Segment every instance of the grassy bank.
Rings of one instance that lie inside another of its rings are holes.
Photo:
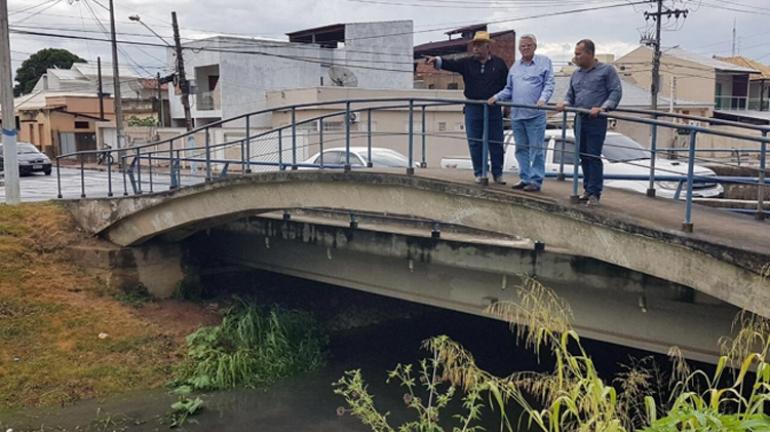
[[[118,294],[109,292],[99,280],[89,275],[67,256],[66,249],[68,245],[91,241],[77,229],[66,211],[56,204],[26,204],[15,207],[0,205],[0,410],[22,407],[60,405],[86,398],[100,397],[121,392],[165,386],[172,375],[172,365],[179,360],[184,342],[183,337],[204,321],[202,312],[193,310],[177,313],[170,309],[191,306],[160,302],[137,308],[116,300]]]

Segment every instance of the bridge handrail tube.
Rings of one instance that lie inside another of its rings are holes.
[[[350,128],[351,104],[349,100],[345,105],[345,142],[345,165],[344,169],[346,172],[349,171],[351,166],[350,161]]]
[[[152,169],[153,163],[153,159],[152,154],[148,154],[148,171],[149,183],[150,193],[154,192],[153,191],[153,173]]]
[[[655,197],[655,185],[654,181],[656,160],[657,154],[657,125],[651,125],[650,138],[650,150],[651,154],[650,165],[650,179],[647,191],[646,193],[648,197]],[[653,114],[653,119],[657,119],[657,114]]]
[[[182,180],[181,171],[182,168],[181,163],[181,150],[179,149],[177,150],[176,151],[176,184],[177,188],[181,188],[182,184]]]
[[[141,162],[140,149],[136,149],[136,155],[134,159],[135,164],[136,162],[137,180],[137,187],[136,191],[138,194],[142,194],[142,190],[141,169]]]
[[[241,166],[241,174],[245,174],[246,173],[245,152],[245,139],[240,140],[240,146]]]
[[[561,155],[560,159],[558,181],[564,181],[565,177],[564,172],[564,154],[566,139],[566,133],[568,116],[568,112],[566,110],[562,112],[561,140],[560,147]]]
[[[279,128],[278,131],[278,154],[279,170],[283,170],[285,169],[283,165],[283,151],[282,134],[283,128]]]
[[[60,164],[60,160],[58,157],[56,160],[57,181],[57,188],[58,192],[57,197],[59,199],[63,198],[62,192],[61,179],[61,174],[60,172],[61,168]]]
[[[81,174],[80,172],[81,184],[81,198],[85,198],[86,196],[85,191],[84,170],[84,159],[82,156],[79,158]]]
[[[764,194],[766,175],[766,165],[767,143],[761,143],[759,166],[759,176],[757,196],[757,207],[756,220],[765,220],[764,203]],[[763,135],[767,137],[769,131],[763,131]]]
[[[123,187],[123,196],[128,196],[127,179],[127,171],[128,167],[127,166],[125,153],[124,151],[122,156],[119,152],[120,167],[122,167]]]
[[[250,123],[250,115],[245,116],[246,134],[246,154],[245,159],[250,161],[251,155],[251,146]],[[250,166],[251,165],[247,165],[246,173],[251,173]]]
[[[408,126],[408,159],[407,174],[410,175],[414,173],[414,162],[413,139],[413,126],[414,104],[414,99],[409,99]]]
[[[732,126],[750,130],[765,131],[770,130],[770,126],[748,124],[735,121],[697,116],[666,111],[656,111],[639,109],[625,108],[617,108],[612,111],[634,114],[649,115],[659,117],[664,117],[688,120],[693,120],[710,124],[728,126]]]
[[[210,130],[207,126],[204,131],[205,146],[206,164],[206,181],[212,181],[212,168],[210,160],[211,159],[210,136]]]
[[[111,155],[107,154],[106,153],[104,157],[105,157],[107,161],[108,186],[108,197],[113,197],[112,175],[112,165],[113,161]]]
[[[696,145],[697,131],[691,129],[689,143],[690,151],[688,157],[687,189],[686,192],[685,217],[683,225],[683,230],[686,232],[693,232],[692,215],[693,183],[695,155],[694,150]]]
[[[249,116],[301,108],[344,104],[353,101],[360,103],[387,102],[401,102],[405,98],[370,98],[366,99],[353,99],[318,102],[311,102],[300,104],[295,104],[263,109],[210,123],[188,131],[174,138],[178,139],[192,135],[205,129],[236,121]],[[701,117],[659,112],[670,117],[685,118],[713,123],[717,123],[758,130],[770,130],[770,128],[758,126],[720,120]],[[440,98],[411,98],[412,102],[424,102],[439,103],[447,105],[480,104],[485,104],[487,101],[477,100]],[[504,102],[497,103],[504,106],[539,109],[547,111],[553,111],[556,109],[551,105],[540,107],[534,105],[516,104]],[[691,125],[660,122],[659,125],[680,129],[689,129],[695,127]],[[603,113],[603,115],[613,118],[644,123],[643,119],[632,117],[623,117]],[[621,112],[636,113],[649,115],[651,111],[624,109],[618,109],[614,111]],[[163,140],[138,146],[139,149],[165,143],[171,139],[169,138]],[[589,111],[577,108],[566,108],[571,112],[587,112]],[[89,152],[90,151],[81,151],[56,157],[70,156],[74,154]],[[708,131],[704,128],[699,128],[698,132]],[[733,136],[738,139],[745,136]],[[122,149],[116,149],[110,151],[122,151]],[[382,107],[385,109],[390,107]]]
[[[427,168],[426,153],[426,105],[422,105],[421,108],[421,149],[422,153],[421,158],[421,168]]]
[[[367,167],[373,167],[372,156],[372,108],[368,109],[367,110]]]
[[[172,139],[169,144],[169,151],[168,149],[169,156],[169,160],[170,190],[176,188],[174,175],[175,177],[174,169],[175,171],[173,154],[174,152],[174,140]]]
[[[291,113],[291,122],[292,156],[292,170],[297,170],[297,156],[296,152],[297,148],[296,123],[296,108],[292,106]]]
[[[482,142],[481,169],[482,184],[484,184],[488,181],[487,177],[488,173],[487,166],[488,168],[489,150],[489,130],[488,126],[489,118],[489,105],[485,103],[481,106],[483,106],[483,119]]]
[[[579,114],[575,114],[575,149],[573,153],[573,180],[571,201],[575,204],[578,200],[578,174],[580,159],[580,147],[582,124],[582,116]]]
[[[322,119],[320,120],[319,121],[319,149],[320,167],[324,169],[324,128],[323,119]]]

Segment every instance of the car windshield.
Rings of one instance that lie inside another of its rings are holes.
[[[17,154],[34,154],[39,153],[38,149],[33,145],[28,143],[17,143]],[[1,146],[0,144],[0,156],[2,156],[3,148],[2,144]]]
[[[386,167],[408,167],[408,161],[405,157],[394,151],[376,150],[372,150],[372,162],[373,166]],[[361,156],[365,161],[368,155],[364,152]]]
[[[607,135],[603,149],[604,156],[611,162],[622,162],[646,159],[650,159],[650,152],[643,148],[640,144],[628,137],[621,135]]]

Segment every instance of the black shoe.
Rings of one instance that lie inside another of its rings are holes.
[[[590,196],[588,193],[584,193],[578,197],[578,202],[581,203],[587,203],[589,200]]]
[[[533,184],[527,184],[523,189],[523,191],[528,192],[539,192],[541,188],[540,187],[540,186]]]
[[[512,186],[512,189],[519,190],[523,189],[528,186],[527,183],[521,182],[521,181]]]
[[[600,203],[600,197],[596,195],[591,195],[588,197],[588,201],[584,204],[588,207],[598,207]]]
[[[502,185],[506,185],[506,181],[504,179],[502,175],[498,175],[500,176],[493,176],[493,182],[496,184]]]

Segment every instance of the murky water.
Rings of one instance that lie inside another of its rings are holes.
[[[205,409],[178,430],[195,431],[369,431],[359,420],[347,415],[337,416],[337,408],[344,405],[342,398],[333,394],[331,384],[342,376],[345,370],[360,368],[381,412],[391,412],[390,425],[396,425],[415,416],[406,410],[403,400],[404,390],[394,383],[385,384],[386,372],[399,363],[414,363],[427,355],[420,350],[421,341],[432,336],[446,334],[459,342],[474,354],[479,366],[499,375],[506,375],[515,371],[543,369],[551,365],[546,359],[540,364],[533,354],[518,347],[507,325],[497,321],[397,301],[285,278],[283,283],[292,285],[294,289],[260,293],[269,302],[283,302],[298,308],[312,303],[325,318],[344,316],[345,310],[356,311],[362,317],[379,317],[364,326],[337,330],[332,334],[327,366],[316,372],[287,379],[265,390],[234,390],[203,395]],[[175,398],[162,390],[121,396],[102,401],[85,401],[70,407],[0,414],[0,429],[26,430],[111,431],[155,431],[168,430],[168,411]],[[593,353],[600,369],[610,373],[631,354],[639,357],[645,354],[600,343],[586,342],[586,348]],[[496,430],[500,427],[495,416],[485,411],[487,430]],[[444,423],[451,424],[451,415],[458,413],[459,407],[455,404],[442,417]]]

